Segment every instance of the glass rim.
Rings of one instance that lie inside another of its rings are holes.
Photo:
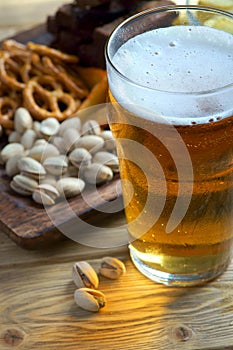
[[[229,90],[233,88],[233,82],[227,85],[217,88],[213,89],[194,92],[185,92],[169,91],[148,87],[141,84],[137,83],[133,80],[128,78],[126,75],[119,71],[117,67],[113,64],[111,56],[109,50],[111,43],[114,37],[117,33],[123,27],[131,22],[136,20],[141,17],[149,15],[153,13],[157,14],[163,12],[169,12],[179,10],[189,10],[210,12],[214,14],[222,15],[231,18],[233,22],[233,13],[223,10],[212,7],[199,5],[170,5],[168,6],[163,6],[142,11],[136,14],[131,16],[124,20],[113,30],[108,39],[105,45],[104,53],[106,61],[117,74],[126,81],[132,85],[139,87],[149,91],[155,91],[159,93],[165,93],[171,95],[197,96],[206,95],[210,95],[218,93],[224,90],[224,91]]]

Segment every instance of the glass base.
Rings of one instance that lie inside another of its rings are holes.
[[[190,287],[204,284],[209,281],[214,279],[223,273],[229,264],[230,260],[229,258],[225,263],[218,266],[211,270],[199,273],[179,274],[174,274],[163,271],[153,268],[138,258],[135,253],[135,249],[130,249],[129,245],[131,259],[138,270],[144,275],[151,280],[168,286],[186,287]]]

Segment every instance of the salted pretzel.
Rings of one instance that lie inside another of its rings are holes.
[[[61,121],[73,115],[77,110],[81,102],[74,99],[71,94],[64,92],[64,87],[60,83],[55,81],[51,76],[47,75],[43,75],[33,78],[27,83],[23,92],[24,105],[35,118],[41,120],[51,117],[57,118],[60,122]],[[46,108],[43,107],[45,104]]]

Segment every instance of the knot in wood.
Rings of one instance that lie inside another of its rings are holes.
[[[3,342],[9,346],[13,346],[11,347],[17,346],[22,343],[24,339],[24,335],[20,330],[14,329],[9,329],[5,331],[2,336]]]
[[[192,338],[193,332],[190,328],[184,325],[181,325],[174,328],[172,334],[176,341],[182,342],[190,340]]]

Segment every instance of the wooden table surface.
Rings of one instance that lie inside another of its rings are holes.
[[[31,251],[22,249],[9,239],[6,234],[0,231],[0,350],[18,349],[29,350],[104,350],[134,350],[138,348],[142,350],[168,350],[172,349],[193,350],[233,350],[233,262],[221,277],[205,286],[193,288],[173,288],[160,285],[148,280],[136,270],[129,259],[127,246],[122,246],[109,249],[93,248],[76,243],[68,239],[54,244],[50,247]],[[82,310],[75,305],[73,298],[75,287],[71,278],[71,271],[74,261],[88,260],[97,271],[100,260],[105,255],[117,256],[125,262],[127,270],[127,274],[117,281],[111,281],[100,277],[100,288],[106,295],[108,301],[107,306],[98,313],[94,314]],[[110,216],[106,225],[114,229],[112,233],[116,235],[123,235],[120,227],[124,221],[123,213],[113,220]],[[1,36],[4,37],[4,28],[1,26]],[[6,36],[10,29],[6,26],[5,30]]]
[[[138,348],[145,350],[168,350],[172,349],[195,350],[233,349],[233,262],[221,277],[205,286],[192,288],[173,288],[160,285],[148,280],[135,269],[128,256],[127,246],[103,250],[82,246],[67,239],[47,249],[32,251],[24,250],[11,241],[5,234],[0,232],[0,350],[7,350],[11,348],[29,350],[56,350],[61,349],[80,350],[134,350]],[[73,295],[76,288],[71,279],[71,270],[74,262],[85,259],[90,262],[97,271],[101,257],[106,255],[117,256],[126,263],[127,272],[122,278],[116,281],[111,281],[100,277],[100,290],[104,292],[107,298],[107,306],[98,313],[93,314],[78,308],[74,302]],[[115,228],[116,235],[122,232],[116,227],[122,225],[123,217],[119,217],[118,222],[111,223]]]

